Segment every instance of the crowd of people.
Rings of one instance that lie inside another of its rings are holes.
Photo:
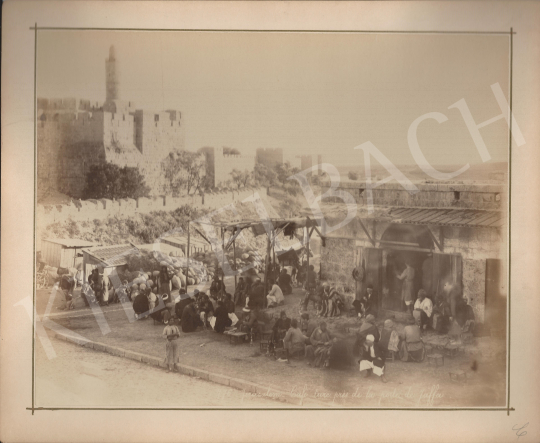
[[[261,338],[266,326],[261,314],[263,309],[284,305],[286,295],[291,294],[295,285],[302,285],[305,295],[300,305],[300,318],[290,318],[283,309],[271,327],[268,351],[273,353],[280,348],[278,361],[287,362],[299,356],[304,357],[310,366],[324,368],[332,366],[332,362],[347,353],[343,343],[331,334],[323,318],[340,316],[346,311],[344,297],[329,283],[320,281],[313,265],[294,266],[289,269],[270,262],[266,270],[267,283],[266,287],[255,270],[251,270],[240,277],[233,294],[227,292],[222,273],[216,272],[207,293],[195,289],[190,295],[182,287],[176,300],[172,293],[172,274],[166,263],[161,263],[161,268],[144,281],[124,282],[110,294],[110,281],[98,267],[90,274],[83,299],[88,305],[93,295],[95,303],[131,302],[137,320],[151,319],[166,326],[162,335],[166,340],[166,359],[168,370],[176,370],[178,361],[178,340],[180,332],[191,333],[200,328],[222,334],[229,329],[245,333],[248,339]],[[433,302],[422,288],[414,299],[407,286],[404,301],[412,314],[402,332],[398,332],[392,319],[387,319],[380,331],[375,322],[379,307],[379,299],[372,285],[367,285],[363,294],[358,294],[352,305],[355,312],[362,321],[351,353],[358,358],[359,372],[365,377],[374,374],[386,383],[385,364],[387,356],[398,357],[403,361],[420,362],[426,357],[422,334],[428,327],[437,331],[452,330],[452,324],[457,324],[460,332],[474,329],[474,314],[465,299],[453,296],[458,290],[451,286],[452,293]],[[69,275],[60,275],[59,286],[66,296],[66,309],[72,309],[75,280]],[[308,310],[310,301],[315,308],[316,315],[322,319],[311,331]],[[407,281],[407,269],[398,276]]]

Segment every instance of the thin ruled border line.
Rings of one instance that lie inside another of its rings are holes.
[[[90,27],[40,27],[39,30],[64,30],[68,31],[72,30],[81,31],[104,31],[108,30],[121,31],[162,32],[233,32],[256,33],[351,33],[374,34],[380,33],[399,34],[465,34],[488,35],[508,35],[509,31],[438,31],[434,30],[424,31],[384,30],[375,30],[371,31],[365,30],[281,30],[270,29],[266,30],[256,29],[192,29],[180,28],[176,29],[166,28],[112,28]],[[35,29],[31,26],[30,30]]]
[[[507,412],[508,417],[510,413],[510,367],[511,363],[510,354],[511,354],[510,350],[511,342],[510,338],[511,330],[511,205],[512,189],[511,185],[512,181],[512,118],[513,120],[512,103],[513,77],[513,29],[511,26],[510,31],[510,64],[509,87],[509,162],[508,169],[509,167],[508,182],[509,189],[508,196],[508,251],[508,285],[507,304],[508,308],[507,317],[507,325],[508,329],[507,334],[507,347],[508,351],[507,362],[507,383],[508,387],[507,402],[508,409]]]
[[[404,411],[507,411],[507,415],[516,408],[510,407],[510,361],[511,305],[510,301],[511,277],[511,191],[512,129],[513,50],[513,26],[509,31],[396,31],[386,30],[376,31],[354,30],[260,30],[238,29],[170,29],[148,28],[134,28],[38,27],[36,22],[34,27],[28,28],[35,32],[34,65],[34,202],[34,231],[33,236],[34,242],[33,279],[34,283],[33,292],[32,354],[32,407],[26,409],[31,410],[33,416],[35,410],[46,410],[50,411],[61,410],[217,410],[329,410]],[[233,32],[256,33],[332,33],[373,34],[383,33],[390,34],[425,34],[486,35],[510,35],[510,59],[509,102],[510,113],[509,126],[509,182],[508,215],[509,226],[508,233],[508,306],[507,323],[508,327],[507,336],[507,408],[348,408],[209,408],[76,408],[59,408],[35,407],[35,322],[36,300],[36,235],[37,179],[36,181],[37,167],[36,157],[37,153],[37,36],[38,30],[93,31],[127,31],[150,32]]]
[[[180,408],[139,408],[135,407],[131,408],[121,407],[117,408],[107,407],[102,408],[80,407],[69,408],[67,407],[36,407],[35,410],[51,411],[70,410],[80,411],[93,410],[123,410],[128,411],[132,410],[137,411],[155,410],[164,411],[183,411],[187,410],[214,411],[230,410],[253,411],[264,411],[271,410],[278,411],[282,410],[327,411],[335,411],[339,410],[343,411],[354,410],[377,411],[444,411],[507,411],[507,408],[418,408],[339,408],[321,407],[313,408],[285,407],[263,408],[259,407],[255,408],[230,408],[216,407],[212,408],[204,407]],[[516,409],[510,408],[511,412]],[[25,408],[29,410],[32,408]]]
[[[37,38],[38,32],[37,22],[35,23],[34,50],[34,209],[33,226],[34,230],[33,235],[33,302],[32,325],[32,415],[34,415],[35,405],[35,324],[36,302],[36,218],[37,196],[37,112]]]

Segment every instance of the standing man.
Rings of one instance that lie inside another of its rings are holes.
[[[402,301],[405,305],[405,309],[412,313],[413,303],[413,287],[415,274],[415,270],[407,260],[405,270],[400,274],[395,273],[398,279],[403,281],[402,288]]]
[[[314,266],[310,265],[305,277],[304,286],[304,290],[306,291],[306,295],[304,301],[304,310],[306,310],[310,299],[314,294],[317,287],[317,275],[314,270]]]

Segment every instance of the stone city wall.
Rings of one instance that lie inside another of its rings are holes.
[[[167,110],[159,113],[139,110],[131,112],[134,105],[130,102],[115,101],[108,103],[105,111],[89,101],[72,99],[38,99],[37,154],[38,189],[41,194],[54,190],[81,197],[84,186],[84,178],[91,165],[101,162],[108,162],[121,166],[138,167],[143,175],[154,196],[162,193],[163,185],[161,163],[172,150],[185,148],[185,137],[180,111]]]
[[[372,190],[374,206],[426,207],[451,208],[465,208],[491,210],[503,209],[506,197],[505,186],[498,184],[481,185],[477,184],[460,184],[442,183],[438,184],[422,183],[414,183],[420,192],[411,194],[398,183],[385,183]],[[367,195],[364,184],[360,182],[344,182],[339,185],[340,189],[349,192],[355,199],[358,205],[367,206]]]
[[[231,192],[219,192],[204,195],[204,205],[202,197],[198,195],[185,196],[176,198],[169,196],[164,196],[149,198],[110,200],[106,199],[75,201],[70,204],[60,205],[36,205],[36,224],[39,231],[54,223],[64,222],[68,220],[83,221],[102,220],[110,216],[121,215],[125,217],[139,213],[148,213],[154,211],[172,211],[184,205],[189,205],[196,208],[217,209],[232,203],[242,201],[258,192],[261,196],[266,195],[266,189],[248,189]],[[37,250],[41,249],[39,242],[41,237],[39,233],[35,236],[38,242]]]

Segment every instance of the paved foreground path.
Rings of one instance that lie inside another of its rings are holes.
[[[162,369],[61,341],[52,339],[56,357],[49,361],[40,343],[36,347],[36,407],[228,407],[263,407],[272,408],[290,406],[279,402],[275,402],[268,398],[258,398],[242,391],[195,378],[175,373],[168,373]]]

